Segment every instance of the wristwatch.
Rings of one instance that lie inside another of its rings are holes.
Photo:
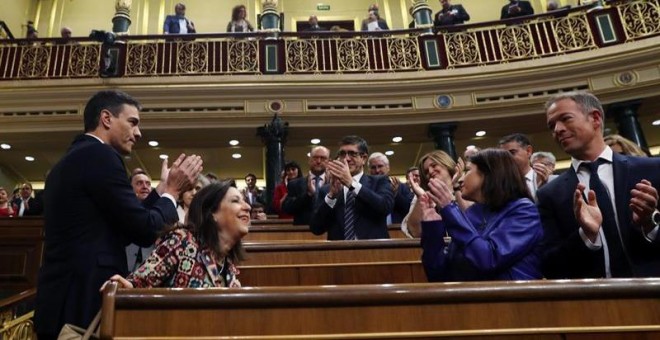
[[[660,212],[657,210],[656,210],[652,213],[651,218],[651,223],[656,226],[660,226]]]

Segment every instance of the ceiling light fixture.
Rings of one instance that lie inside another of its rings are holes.
[[[385,152],[385,155],[390,156],[394,154],[394,152],[395,151],[389,150]]]
[[[11,149],[11,145],[10,144],[2,143],[1,145],[0,143],[0,148],[4,150],[8,150]]]
[[[466,150],[469,150],[476,149],[476,146],[474,145],[468,145],[466,148]]]
[[[162,160],[168,159],[169,158],[167,154],[162,154],[158,156],[160,157],[159,158]]]
[[[653,121],[652,124],[654,126],[660,126],[660,119]]]
[[[486,131],[481,130],[479,131],[478,131],[474,134],[478,137],[482,137],[486,135]]]
[[[239,153],[234,153],[233,155],[232,153],[232,158],[237,159],[239,159],[243,156]]]
[[[31,156],[25,156],[25,160],[31,162],[35,161],[35,158]]]
[[[311,139],[310,143],[316,145],[318,144],[322,141],[321,140],[317,138]]]
[[[159,144],[159,142],[154,140],[150,141],[149,140],[148,145],[152,147],[157,147]]]
[[[229,143],[231,146],[235,146],[239,145],[240,142],[237,140],[230,140]]]
[[[399,136],[396,136],[392,138],[392,142],[396,143],[400,143],[403,139],[403,138]]]

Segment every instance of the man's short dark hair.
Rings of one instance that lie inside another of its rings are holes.
[[[406,176],[407,175],[412,172],[414,171],[418,171],[420,169],[416,166],[411,166],[413,167],[408,168],[406,172]]]
[[[255,180],[257,179],[256,175],[252,173],[248,173],[245,177],[246,180],[247,178],[251,177]]]
[[[349,135],[351,136],[347,136],[343,137],[339,144],[339,146],[350,145],[357,145],[358,147],[358,151],[363,154],[369,154],[367,141],[362,138],[358,136],[354,135]]]
[[[107,110],[117,117],[121,111],[124,105],[130,105],[136,107],[139,111],[141,108],[139,102],[126,93],[116,90],[104,90],[97,93],[88,100],[84,112],[84,128],[85,132],[89,132],[93,131],[98,127],[100,119],[100,114],[102,110]]]
[[[526,147],[530,145],[531,145],[531,143],[528,137],[524,134],[519,133],[515,133],[502,137],[498,143],[501,147],[501,145],[509,143],[514,141],[518,143],[521,147]]]

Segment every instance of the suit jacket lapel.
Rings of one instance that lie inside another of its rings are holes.
[[[628,208],[628,204],[630,201],[630,192],[626,186],[627,178],[628,180],[629,168],[628,160],[626,157],[613,153],[613,176],[615,208],[617,212],[618,223],[621,236],[625,244],[627,244],[629,227],[630,222],[632,218],[630,209]]]

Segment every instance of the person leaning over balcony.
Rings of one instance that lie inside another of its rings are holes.
[[[165,20],[164,24],[163,29],[164,34],[181,34],[196,33],[196,30],[192,21],[185,17],[186,6],[182,3],[175,4],[175,15],[168,15]]]
[[[658,193],[660,189],[660,159],[628,156],[617,154],[605,143],[603,133],[605,116],[601,102],[593,94],[583,91],[562,93],[554,96],[546,104],[546,121],[554,139],[571,158],[571,166],[558,177],[537,191],[538,205],[545,232],[543,270],[547,278],[660,277],[660,238],[657,233],[660,228],[660,213],[658,209]]]
[[[529,280],[542,278],[540,245],[543,234],[539,213],[528,191],[522,175],[518,170],[513,158],[507,151],[496,149],[486,149],[473,156],[462,179],[460,190],[463,198],[476,202],[464,211],[459,206],[454,200],[451,186],[439,178],[430,178],[428,185],[429,189],[419,199],[422,209],[422,228],[421,243],[423,250],[422,261],[428,281],[514,280]]]
[[[232,20],[228,23],[226,31],[229,33],[240,32],[252,32],[255,30],[247,19],[247,11],[245,5],[237,5],[232,10]]]
[[[225,287],[241,287],[237,277],[239,273],[235,265],[244,258],[244,251],[242,247],[241,240],[248,232],[250,222],[249,207],[232,181],[214,182],[200,190],[192,200],[186,224],[177,224],[165,233],[156,243],[156,247],[144,263],[125,278],[120,275],[115,275],[109,279],[117,282],[124,288],[146,288],[157,287],[180,288]]]
[[[439,0],[442,7],[440,11],[435,15],[434,20],[434,27],[457,25],[458,24],[462,24],[466,21],[470,21],[470,17],[462,5],[458,4],[452,5],[449,0]]]
[[[500,19],[505,19],[524,16],[535,14],[533,8],[529,1],[519,0],[510,0],[509,4],[503,6],[501,10],[501,15]]]

